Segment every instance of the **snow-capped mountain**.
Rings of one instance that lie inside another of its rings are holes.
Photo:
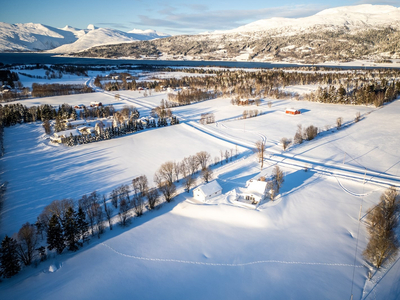
[[[231,33],[252,32],[272,30],[277,31],[284,31],[288,35],[304,31],[315,29],[327,29],[336,30],[344,28],[351,30],[362,30],[372,28],[380,28],[390,26],[400,28],[400,8],[387,5],[377,5],[365,4],[363,5],[339,7],[324,10],[312,16],[301,18],[273,18],[260,20],[228,31],[215,31],[214,34],[219,34],[223,33],[227,34]],[[286,31],[290,29],[290,33]]]
[[[398,44],[400,37],[400,8],[386,5],[359,5],[355,6],[340,7],[324,10],[312,16],[303,18],[274,18],[262,20],[227,31],[219,31],[194,35],[176,36],[145,42],[136,42],[134,46],[130,44],[113,45],[112,47],[98,47],[74,54],[78,56],[115,58],[122,57],[132,57],[140,59],[212,60],[255,61],[281,61],[313,64],[328,61],[346,61],[360,59],[369,59],[375,61],[388,61],[400,58],[400,51]]]
[[[165,33],[159,32],[156,31],[151,29],[143,30],[138,29],[134,29],[130,31],[128,31],[132,36],[137,35],[137,38],[143,40],[143,37],[146,36],[150,39],[152,39],[166,37],[170,36],[170,35]]]
[[[62,53],[77,52],[94,46],[123,43],[144,40],[149,40],[157,38],[169,36],[168,34],[159,33],[153,30],[133,30],[127,33],[122,31],[104,28],[98,28],[91,24],[85,29],[79,29],[69,26],[60,29],[40,24],[35,24],[31,23],[25,24],[9,24],[0,22],[0,52],[13,51],[39,51],[48,50],[55,53]]]
[[[71,43],[77,40],[77,37],[73,31],[68,31],[40,24],[29,23],[25,24],[11,24],[0,22],[0,52],[11,51],[31,51],[46,50],[58,47],[64,44]]]

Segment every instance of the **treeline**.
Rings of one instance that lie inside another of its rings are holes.
[[[188,90],[169,95],[169,100],[178,103],[187,104],[197,100],[208,99],[209,90],[216,96],[232,97],[234,104],[238,105],[241,99],[252,101],[267,97],[278,99],[292,97],[299,99],[299,95],[295,93],[284,92],[284,87],[291,85],[319,85],[328,86],[328,88],[321,88],[316,92],[305,96],[306,100],[329,103],[358,104],[366,104],[373,103],[370,93],[377,95],[383,92],[387,100],[397,96],[400,89],[400,83],[397,79],[400,75],[400,71],[394,69],[374,70],[359,70],[340,72],[323,72],[313,67],[305,71],[299,70],[286,71],[282,70],[261,70],[253,72],[242,70],[230,70],[222,69],[216,70],[194,69],[190,71],[182,69],[186,72],[191,72],[211,75],[207,76],[189,76],[181,78],[170,78],[139,82],[127,82],[122,78],[123,82],[109,82],[107,87],[101,84],[98,78],[98,85],[110,90],[127,89],[137,89],[141,88],[149,90],[162,91],[165,87],[178,88],[186,87]]]
[[[381,80],[371,80],[369,83],[349,89],[341,85],[337,89],[334,85],[330,85],[324,88],[320,86],[317,91],[304,96],[306,100],[311,101],[325,103],[353,104],[358,105],[375,105],[377,108],[387,102],[390,102],[397,98],[400,94],[400,81],[391,80],[391,81],[383,79]]]
[[[369,235],[369,240],[366,248],[363,253],[365,259],[378,269],[387,261],[391,261],[395,259],[397,255],[399,247],[399,243],[396,231],[399,225],[400,199],[398,190],[393,186],[389,188],[381,195],[379,204],[371,209],[368,210],[366,219],[367,225],[367,231]],[[369,275],[371,278],[372,274]]]
[[[95,91],[91,88],[85,85],[81,84],[41,84],[33,83],[32,86],[32,96],[35,97],[45,97],[52,96],[67,95],[85,93],[91,93]]]
[[[136,90],[138,86],[135,79],[128,81],[127,78],[129,74],[123,72],[121,76],[121,74],[119,74],[120,76],[119,80],[121,81],[113,80],[103,83],[100,81],[105,79],[109,80],[112,78],[107,77],[103,77],[99,75],[97,75],[94,81],[94,85],[98,87],[107,91],[129,90]]]
[[[91,118],[105,118],[112,116],[116,113],[115,108],[111,105],[95,107],[86,107],[78,114],[74,107],[68,104],[62,104],[57,109],[51,105],[45,104],[38,106],[27,107],[19,103],[14,104],[0,105],[0,124],[6,127],[18,124],[39,121],[60,120],[69,118],[76,119],[79,117],[82,119]]]
[[[46,79],[46,77],[45,76],[35,75],[30,74],[22,72],[18,72],[19,74],[30,78],[39,79]]]
[[[353,95],[358,96],[356,92],[361,88],[366,89],[367,85],[373,85],[375,92],[386,87],[385,91],[390,88],[399,90],[399,83],[395,79],[400,77],[400,72],[396,70],[371,70],[340,72],[323,72],[311,71],[307,72],[297,71],[286,72],[282,70],[262,70],[254,72],[247,72],[243,70],[220,70],[215,72],[213,76],[203,76],[201,77],[191,76],[180,78],[170,78],[154,81],[149,81],[137,83],[137,86],[149,89],[156,89],[162,86],[168,86],[173,88],[182,87],[187,87],[193,90],[213,90],[213,92],[221,96],[230,97],[234,98],[234,104],[237,104],[236,100],[245,99],[258,99],[268,97],[277,98],[294,97],[298,98],[298,94],[285,92],[283,88],[290,85],[317,85],[341,86],[345,87],[346,92],[349,97]],[[346,103],[352,103],[363,104],[363,101],[351,101]],[[306,100],[313,100],[309,95]],[[342,88],[338,93],[343,93]],[[318,96],[314,99],[320,99]]]
[[[218,97],[219,93],[212,91],[206,91],[199,89],[187,89],[189,90],[184,90],[180,91],[175,94],[173,93],[169,93],[168,96],[168,100],[172,102],[176,103],[179,105],[185,105],[206,100],[214,99]]]
[[[84,195],[76,201],[72,199],[55,200],[44,208],[42,212],[37,218],[35,224],[25,223],[18,232],[11,237],[6,235],[1,244],[0,253],[0,277],[9,278],[19,273],[22,267],[40,263],[48,258],[51,253],[61,254],[66,251],[76,251],[90,241],[94,237],[100,238],[108,227],[111,231],[116,223],[113,218],[117,218],[119,225],[128,226],[133,216],[141,216],[146,208],[152,211],[163,198],[168,203],[176,196],[176,189],[175,182],[183,181],[184,188],[188,193],[196,181],[196,175],[199,170],[203,180],[208,183],[212,178],[212,171],[210,166],[213,162],[210,154],[204,150],[194,155],[185,158],[180,162],[167,162],[161,165],[154,175],[155,188],[150,188],[147,177],[143,175],[137,177],[132,180],[131,185],[123,184],[111,191],[108,197],[95,191],[88,195]],[[215,157],[214,164],[227,162],[233,158],[233,149],[223,152],[221,149],[221,158]]]
[[[54,119],[57,114],[57,112],[52,106],[47,104],[43,104],[39,106],[33,106],[29,108],[19,103],[13,104],[0,105],[0,123],[6,127],[18,124],[30,122],[34,122],[38,120],[44,121]]]

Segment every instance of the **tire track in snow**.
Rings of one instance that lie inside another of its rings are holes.
[[[312,262],[302,262],[290,261],[268,260],[252,261],[252,262],[231,264],[227,263],[214,263],[191,261],[173,259],[151,258],[137,256],[125,254],[118,251],[114,249],[110,246],[104,243],[99,243],[119,255],[129,258],[146,261],[163,262],[169,262],[185,264],[200,265],[209,266],[232,267],[240,267],[261,264],[273,263],[293,265],[308,265],[327,266],[352,267],[355,265],[349,264],[334,263]],[[363,265],[358,265],[354,267],[363,268]]]
[[[333,174],[333,176],[337,181],[339,185],[343,190],[345,192],[350,195],[354,196],[355,197],[359,197],[361,198],[369,195],[378,190],[374,190],[363,194],[359,194],[352,192],[343,186],[341,182],[340,182],[338,177]]]

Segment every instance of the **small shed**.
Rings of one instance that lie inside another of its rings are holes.
[[[298,110],[291,108],[287,108],[285,112],[287,113],[285,114],[298,115],[296,114],[301,114],[300,110]]]
[[[251,180],[248,185],[247,188],[243,194],[244,199],[247,200],[252,201],[253,204],[257,204],[264,199],[267,191],[267,183],[268,182],[264,181]]]
[[[214,181],[204,184],[198,187],[193,190],[193,197],[196,199],[204,202],[218,195],[222,194],[222,188],[215,179]]]

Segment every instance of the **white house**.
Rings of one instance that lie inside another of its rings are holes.
[[[65,138],[70,137],[71,133],[73,136],[80,135],[79,131],[76,129],[70,129],[72,130],[67,130],[54,133],[52,137],[50,137],[51,141],[55,142],[60,143],[62,142],[62,138]]]
[[[196,199],[204,202],[222,193],[222,189],[221,187],[215,179],[214,181],[204,184],[198,187],[193,190],[193,197]]]
[[[257,204],[265,198],[267,191],[267,182],[265,181],[250,180],[249,184],[248,184],[247,188],[243,194],[243,198],[246,200],[252,201],[253,204]]]

